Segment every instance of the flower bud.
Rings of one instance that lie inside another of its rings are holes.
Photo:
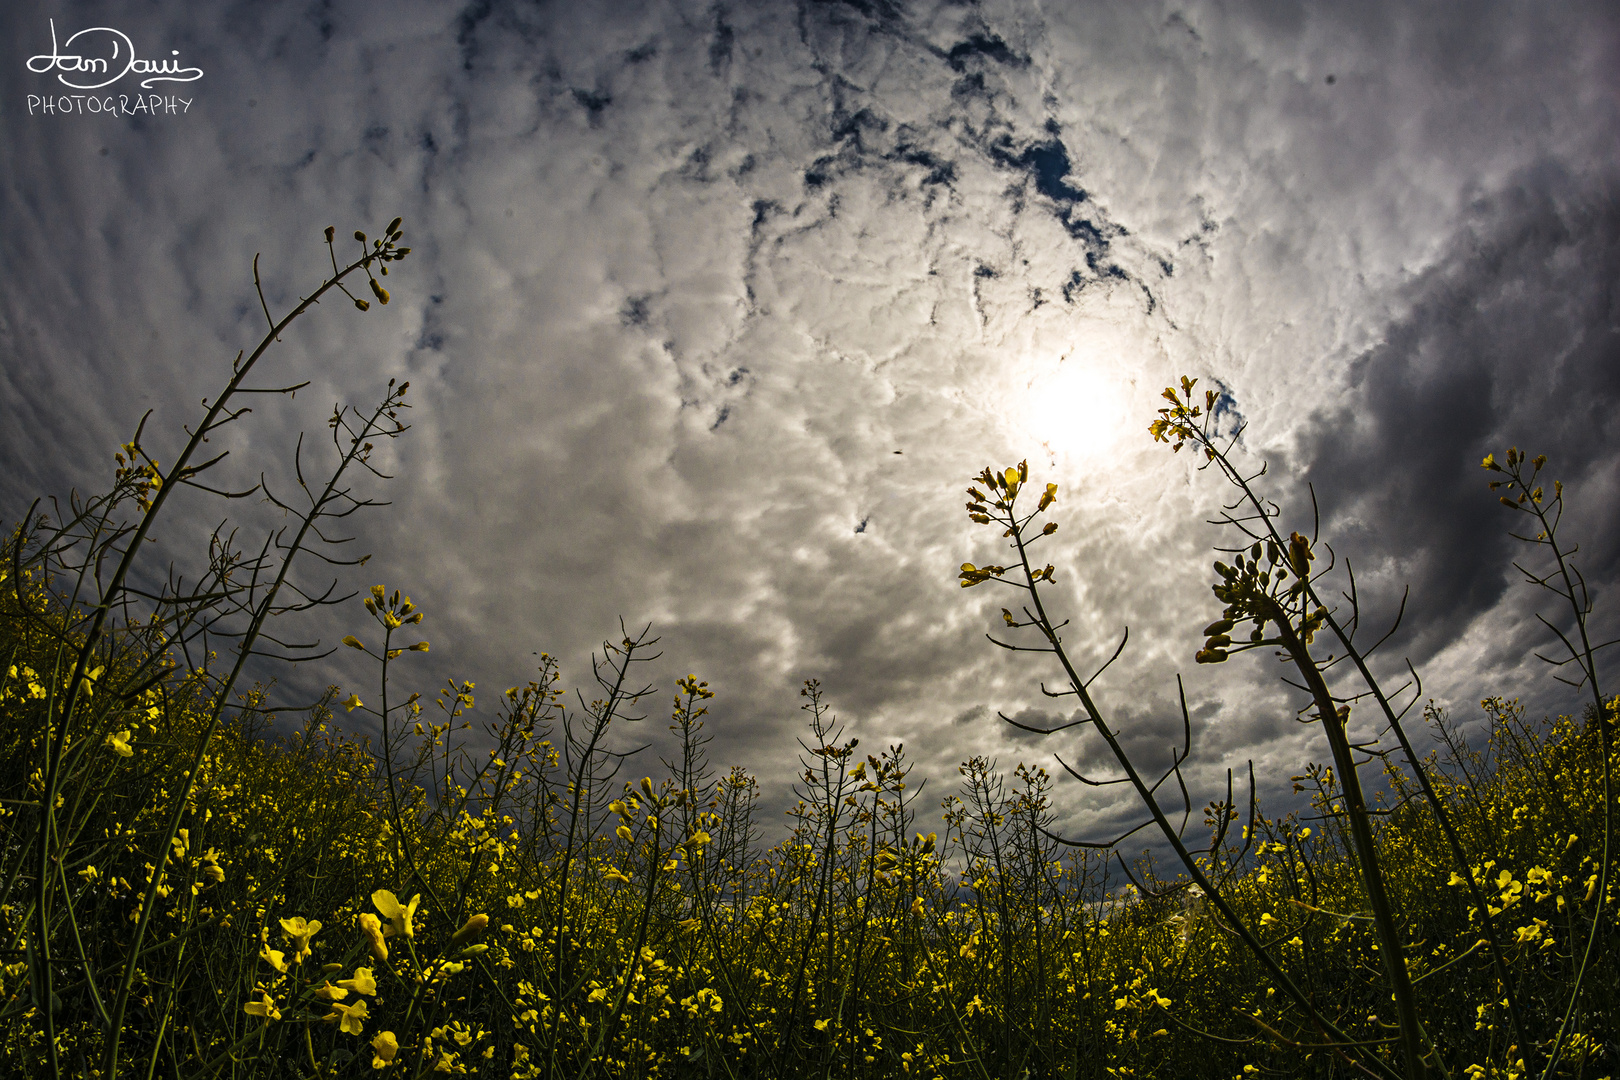
[[[355,305],[357,309],[363,312],[369,310],[370,303],[363,299],[355,298]]]
[[[325,236],[326,242],[331,243],[335,236],[335,227],[329,225],[325,230]]]
[[[451,945],[459,944],[481,932],[489,924],[489,918],[487,914],[474,914],[452,936]]]
[[[356,230],[353,237],[358,241],[362,243],[366,243],[366,236],[361,230]]]
[[[402,217],[396,216],[389,224],[384,233],[391,235],[398,229],[402,223]]]
[[[389,302],[390,296],[387,290],[383,289],[377,281],[374,279],[368,279],[373,292],[381,303],[385,305]]]

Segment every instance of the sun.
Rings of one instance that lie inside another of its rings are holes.
[[[1081,459],[1093,459],[1103,456],[1120,440],[1127,426],[1127,401],[1117,378],[1101,364],[1089,363],[1078,357],[1067,357],[1030,381],[1026,405],[1026,426],[1031,434],[1055,455]]]

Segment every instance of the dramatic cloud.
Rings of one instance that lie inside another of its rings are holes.
[[[958,589],[954,566],[995,560],[997,537],[966,522],[960,492],[979,468],[1021,460],[1062,486],[1050,558],[1076,658],[1095,667],[1131,636],[1097,693],[1150,766],[1183,737],[1175,673],[1184,672],[1201,800],[1250,758],[1268,795],[1321,748],[1268,660],[1194,669],[1197,632],[1219,607],[1207,591],[1220,485],[1145,437],[1159,390],[1185,372],[1222,388],[1290,528],[1308,527],[1313,488],[1324,535],[1356,568],[1372,628],[1413,591],[1387,670],[1409,655],[1433,694],[1465,716],[1483,693],[1517,693],[1543,711],[1578,707],[1529,657],[1547,601],[1514,582],[1508,514],[1486,493],[1479,458],[1513,443],[1550,455],[1574,502],[1568,526],[1611,628],[1620,346],[1615,17],[1605,5],[1296,5],[760,4],[526,5],[442,4],[10,5],[4,29],[0,338],[0,516],[14,521],[34,495],[104,482],[109,454],[149,407],[168,441],[263,325],[250,270],[256,252],[272,312],[291,304],[323,271],[322,227],[375,229],[399,212],[415,254],[390,280],[394,303],[364,315],[325,304],[274,353],[274,377],[313,384],[231,436],[242,476],[285,476],[293,433],[320,432],[330,402],[371,400],[391,376],[412,380],[412,432],[389,450],[391,507],[357,523],[371,563],[347,584],[403,586],[430,613],[419,687],[453,675],[493,692],[527,678],[541,649],[561,657],[569,682],[587,682],[592,646],[649,623],[661,640],[644,737],[665,746],[661,713],[676,676],[695,670],[715,688],[713,757],[757,771],[775,800],[792,780],[802,680],[815,678],[864,750],[902,741],[942,795],[970,754],[1107,772],[1099,747],[1073,729],[1041,741],[995,720],[998,710],[1032,726],[1063,724],[1074,704],[1041,697],[1055,669],[986,642],[1010,596]],[[144,56],[177,56],[206,75],[158,90],[191,103],[173,115],[47,114],[29,101],[52,85],[25,62],[50,48],[50,19],[60,38],[85,26],[117,26]],[[1134,817],[1130,800],[1058,781],[1073,826],[1096,835]],[[330,666],[285,676],[288,691],[371,678],[363,668]],[[164,536],[176,548],[207,534],[217,510],[198,508]],[[317,628],[329,639],[361,624],[358,607]]]

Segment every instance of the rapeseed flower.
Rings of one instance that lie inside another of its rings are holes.
[[[244,1005],[244,1011],[249,1014],[263,1017],[267,1020],[277,1020],[281,1019],[281,1014],[274,1001],[268,993],[261,991],[261,1000],[256,1002],[249,1002]]]
[[[388,890],[376,890],[370,898],[381,913],[390,920],[391,926],[386,936],[402,936],[409,939],[414,936],[413,918],[420,900],[420,894],[415,895],[407,904],[401,904],[395,894]]]
[[[295,948],[294,963],[300,962],[311,954],[310,943],[314,935],[322,928],[321,921],[309,921],[300,916],[288,919],[281,919],[280,924],[289,941]]]
[[[358,923],[363,934],[368,938],[373,955],[380,961],[387,961],[388,949],[378,916],[369,913],[361,913],[358,917]]]
[[[338,1021],[341,1030],[347,1034],[361,1035],[364,1020],[368,1018],[368,1004],[362,999],[351,1006],[345,1006],[334,1001],[332,1005],[332,1012],[322,1018],[323,1022]]]
[[[350,979],[338,980],[337,986],[354,991],[362,995],[375,996],[376,992],[376,982],[372,970],[368,968],[358,968]]]
[[[374,1058],[371,1066],[375,1069],[382,1069],[388,1067],[392,1062],[398,1050],[398,1043],[397,1038],[392,1031],[384,1031],[371,1040],[370,1044],[374,1051]]]
[[[280,950],[270,949],[267,944],[260,952],[259,957],[280,973],[284,974],[288,972],[289,966],[285,960],[285,953]]]

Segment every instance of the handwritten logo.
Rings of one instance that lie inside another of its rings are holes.
[[[158,82],[190,82],[201,78],[204,73],[201,69],[192,67],[182,68],[177,60],[149,60],[136,58],[132,41],[125,33],[109,27],[93,27],[78,31],[58,47],[53,18],[50,22],[52,45],[50,53],[31,56],[27,62],[28,71],[43,75],[54,70],[61,84],[74,89],[89,90],[105,87],[131,74],[148,76],[139,83],[144,89]],[[99,44],[104,49],[110,45],[110,53],[105,56],[69,52],[80,39],[85,39],[82,50]],[[107,77],[98,82],[82,83],[69,80],[70,73],[76,77]],[[171,50],[172,56],[179,56],[178,50]],[[100,38],[86,35],[108,35]]]

